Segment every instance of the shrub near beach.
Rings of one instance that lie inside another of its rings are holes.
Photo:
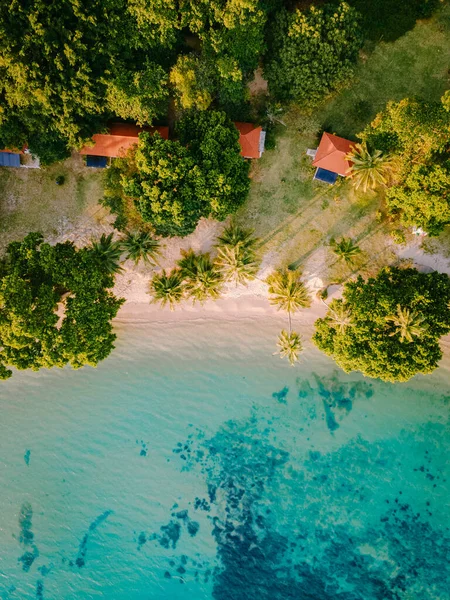
[[[316,330],[313,340],[318,348],[333,358],[344,371],[361,371],[364,375],[392,382],[405,381],[419,373],[428,374],[435,370],[442,355],[439,339],[450,332],[450,279],[448,275],[435,272],[425,274],[413,269],[383,268],[377,277],[365,280],[360,276],[356,281],[347,283],[344,288],[343,300],[332,301],[325,317],[316,321]]]
[[[36,370],[70,364],[74,369],[87,365],[95,366],[110,354],[114,346],[115,335],[112,331],[111,320],[115,317],[122,302],[109,291],[115,279],[95,249],[88,247],[78,251],[70,241],[52,246],[44,243],[41,234],[31,232],[23,241],[10,243],[6,257],[0,262],[0,379],[8,379],[12,374],[11,368]]]

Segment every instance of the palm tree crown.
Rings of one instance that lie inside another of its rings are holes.
[[[329,306],[329,311],[326,317],[331,326],[332,327],[339,330],[342,334],[346,328],[352,326],[351,313],[342,301],[335,301]]]
[[[391,160],[379,150],[369,151],[365,142],[361,144],[355,144],[353,148],[345,158],[352,163],[349,171],[349,175],[353,182],[355,189],[362,188],[365,193],[369,189],[373,189],[380,185],[385,185],[387,181],[386,175],[392,166]]]
[[[246,284],[248,280],[253,280],[258,272],[259,264],[253,252],[244,248],[238,244],[236,247],[223,246],[218,248],[218,255],[215,261],[216,266],[222,274],[225,281],[231,281],[237,284]]]
[[[357,245],[353,244],[353,241],[349,238],[344,237],[338,242],[332,241],[331,245],[335,254],[341,259],[345,261],[349,265],[353,263],[354,259],[357,255],[361,254],[361,249]]]
[[[278,339],[277,344],[281,358],[287,358],[292,366],[298,361],[299,354],[302,352],[303,348],[301,338],[299,334],[295,332],[289,332],[283,329],[280,334]]]
[[[239,245],[242,248],[255,251],[259,242],[258,238],[253,237],[253,230],[243,228],[233,223],[232,223],[222,231],[221,235],[217,239],[216,247],[229,247],[234,248]]]
[[[285,310],[290,314],[298,310],[303,307],[308,307],[311,303],[311,299],[308,292],[297,271],[286,269],[281,269],[276,271],[267,278],[267,282],[269,286],[270,302],[275,305],[280,309]]]
[[[212,262],[208,253],[196,255],[192,250],[187,251],[182,251],[182,259],[177,262],[179,266],[183,277],[185,281],[185,287],[187,292],[194,302],[198,301],[202,303],[209,298],[216,300],[219,297],[223,280],[221,274]]]
[[[120,272],[122,269],[119,264],[123,249],[120,241],[113,241],[113,233],[111,233],[107,236],[103,233],[99,240],[92,240],[91,245],[91,251],[108,274],[113,274]]]
[[[137,264],[140,259],[149,264],[156,265],[156,258],[160,252],[160,242],[152,237],[148,232],[134,232],[136,233],[127,232],[125,238],[122,243],[127,253],[126,258],[133,260]]]
[[[401,341],[413,342],[413,337],[421,337],[426,330],[426,327],[423,323],[425,319],[415,311],[407,308],[403,308],[399,305],[397,305],[396,313],[385,317],[386,323],[392,323],[395,329],[388,335],[392,336],[399,335]]]
[[[175,269],[169,274],[164,270],[160,273],[154,275],[150,285],[150,290],[153,296],[152,303],[160,303],[164,307],[167,303],[173,312],[176,304],[182,300],[184,295],[184,286],[182,273],[179,269]]]

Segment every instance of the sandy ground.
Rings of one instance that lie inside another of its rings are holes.
[[[126,300],[116,319],[117,324],[144,322],[172,322],[203,319],[220,319],[233,320],[255,318],[279,320],[281,327],[287,319],[286,315],[269,304],[266,281],[267,277],[280,262],[278,254],[272,250],[263,255],[258,277],[246,286],[230,284],[224,286],[222,297],[217,301],[208,301],[202,305],[186,301],[181,303],[174,311],[152,303],[149,291],[149,283],[153,273],[164,269],[169,270],[174,267],[181,254],[181,250],[191,248],[196,252],[214,252],[215,240],[226,224],[203,218],[194,233],[184,238],[170,238],[163,241],[158,267],[153,267],[140,263],[136,267],[132,261],[125,261],[122,272],[117,275],[114,293]],[[323,274],[326,270],[327,253],[325,248],[320,248],[310,256],[303,268],[303,278],[311,294],[312,304],[310,308],[301,310],[293,316],[293,327],[305,334],[312,334],[314,321],[325,315],[327,307],[325,303],[317,298],[317,292],[324,288]],[[62,227],[51,241],[54,243],[60,241],[71,240],[78,246],[83,246],[104,233],[114,232],[109,215],[103,213],[97,221],[87,218],[75,226]],[[427,272],[434,270],[450,274],[450,260],[440,254],[427,254],[421,249],[422,239],[418,237],[406,246],[395,246],[395,250],[399,258],[410,260],[419,270]],[[333,298],[341,297],[342,287],[334,285],[328,288],[327,305]],[[450,337],[443,344],[450,347]]]

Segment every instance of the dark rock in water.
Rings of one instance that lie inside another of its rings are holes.
[[[168,549],[171,543],[172,548],[176,548],[176,545],[180,537],[181,531],[181,526],[174,521],[170,521],[167,525],[163,526],[160,528],[164,535],[159,539],[160,545]]]
[[[178,573],[183,574],[187,573],[186,572],[186,569],[182,566],[181,565],[176,569]]]
[[[24,455],[24,460],[26,465],[29,466],[31,453],[31,452],[32,451],[27,449]]]
[[[33,552],[27,551],[20,558],[19,556],[18,562],[21,562],[23,571],[28,572],[30,569],[34,561],[38,556],[39,555]]]
[[[44,593],[44,586],[42,580],[38,580],[37,582],[36,591],[36,600],[44,600],[43,591]]]
[[[187,529],[190,536],[194,537],[198,532],[200,527],[199,523],[195,521],[189,521],[187,525]]]
[[[96,518],[89,526],[88,531],[84,536],[79,546],[77,558],[75,560],[75,564],[78,568],[82,568],[86,563],[85,556],[86,558],[88,540],[90,535],[97,529],[99,525],[103,523],[113,512],[112,510],[107,510]]]
[[[147,538],[145,532],[141,532],[139,535],[138,540],[138,544],[139,550],[141,546],[142,546],[147,542]]]
[[[188,518],[188,510],[184,510],[177,512],[175,515],[177,519],[184,520]]]
[[[280,403],[287,404],[287,400],[286,400],[289,389],[286,385],[283,389],[278,392],[274,392],[271,397],[275,399]]]
[[[166,579],[170,579],[171,577],[171,576],[170,572],[166,571],[164,572],[164,576]]]

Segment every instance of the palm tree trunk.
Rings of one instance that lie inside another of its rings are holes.
[[[290,336],[292,331],[291,318],[291,313],[292,312],[288,311],[288,316],[289,330],[289,334]]]

